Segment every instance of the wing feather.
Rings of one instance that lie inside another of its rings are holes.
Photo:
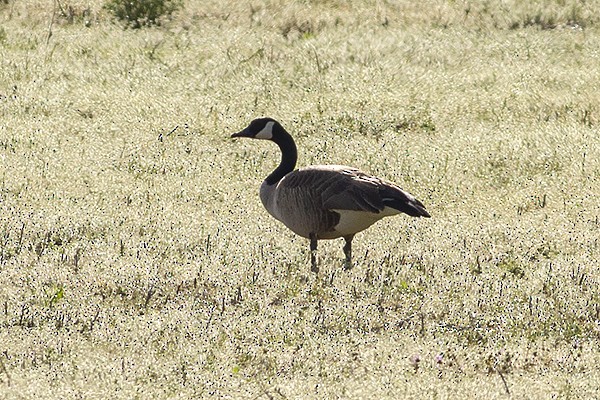
[[[302,188],[304,190],[294,192],[310,193],[315,207],[325,210],[341,210],[360,211],[378,214],[387,206],[412,216],[429,216],[422,203],[409,193],[392,183],[367,174],[355,168],[335,165],[327,166],[314,166],[301,169],[288,174],[280,183],[278,191]]]
[[[293,191],[297,193],[303,193],[310,194],[318,207],[329,210],[333,209],[378,212],[383,208],[383,204],[373,204],[377,190],[373,185],[356,180],[356,175],[359,171],[351,167],[325,166],[314,166],[294,171],[284,177],[278,186],[278,191]],[[301,191],[297,190],[302,187]]]

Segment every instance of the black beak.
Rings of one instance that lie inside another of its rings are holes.
[[[244,137],[249,137],[252,135],[250,134],[249,133],[247,128],[239,132],[235,133],[231,135],[231,138]]]

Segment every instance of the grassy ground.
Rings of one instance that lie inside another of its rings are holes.
[[[127,29],[111,20],[101,1],[0,1],[0,398],[275,398],[600,398],[600,291],[599,287],[600,193],[600,40],[598,2],[366,1],[359,5],[339,1],[185,2],[185,8],[157,28]],[[231,141],[228,137],[258,115],[277,117],[298,140],[301,165],[320,163],[350,164],[397,182],[424,202],[434,218],[418,221],[402,217],[386,219],[355,238],[355,269],[342,271],[342,241],[321,242],[319,277],[310,273],[308,244],[268,216],[258,200],[258,186],[279,159],[277,147],[265,142]]]

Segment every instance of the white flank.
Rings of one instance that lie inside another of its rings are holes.
[[[374,213],[362,211],[348,210],[331,210],[336,212],[340,215],[340,219],[337,225],[334,227],[335,231],[342,235],[342,236],[357,233],[367,228],[377,221],[385,217],[401,213],[399,211],[389,207],[385,207],[380,213]]]
[[[271,140],[273,136],[272,132],[274,124],[274,122],[272,121],[266,124],[264,128],[255,135],[254,138],[259,139]]]

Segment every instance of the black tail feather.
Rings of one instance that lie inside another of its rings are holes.
[[[425,217],[429,219],[430,215],[427,211],[424,206],[419,200],[415,199],[384,199],[384,204],[399,211],[414,217]]]
[[[421,202],[405,191],[394,185],[388,185],[380,189],[382,200],[384,205],[395,209],[408,215],[415,217],[425,217],[429,219],[430,215],[426,210],[422,202]]]

